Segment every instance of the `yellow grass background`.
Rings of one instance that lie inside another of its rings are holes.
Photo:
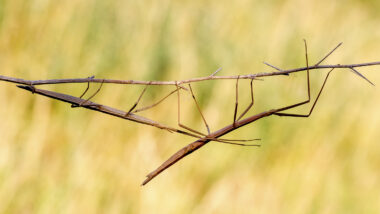
[[[0,82],[0,213],[378,213],[380,209],[380,89],[370,85],[347,70],[339,70],[333,74],[312,116],[308,119],[271,117],[257,122],[229,135],[230,138],[261,138],[262,148],[237,147],[216,143],[211,143],[180,162],[144,187],[140,186],[145,176],[177,150],[190,143],[193,139],[82,109],[72,109],[66,104],[20,90],[10,83]],[[343,42],[343,46],[324,63],[356,63],[380,60],[380,2],[375,0],[330,1],[326,0],[252,1],[245,0],[227,1],[160,1],[82,0],[64,1],[34,0],[0,0],[0,74],[27,79],[80,78],[94,75],[98,78],[149,80],[177,80],[209,75],[219,67],[224,67],[218,75],[233,75],[273,71],[261,63],[265,60],[284,69],[305,66],[302,38],[308,39],[310,63],[315,63],[337,44]],[[254,82],[256,104],[250,114],[302,101],[306,96],[305,73],[284,77],[273,77]],[[234,81],[215,81],[192,84],[212,131],[218,129],[232,122],[234,101]],[[106,85],[93,100],[126,110],[134,103],[143,87],[122,85]],[[176,125],[176,97],[174,96],[158,107],[141,114],[167,124]],[[189,97],[183,92],[182,119],[186,125],[205,131],[201,119]],[[151,104],[174,87],[151,87],[148,90],[140,106]],[[79,96],[85,88],[84,83],[40,87]],[[249,81],[240,81],[240,112],[249,102]],[[358,69],[376,84],[380,86],[380,66]],[[312,95],[314,99],[325,75],[325,71],[312,71]],[[308,106],[294,111],[307,112]],[[93,84],[91,92],[95,91],[99,85]]]

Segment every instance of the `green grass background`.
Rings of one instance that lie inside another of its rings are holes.
[[[216,143],[211,143],[180,162],[144,187],[140,186],[145,176],[177,150],[190,143],[193,139],[82,109],[70,109],[69,105],[25,92],[6,82],[0,82],[0,213],[378,213],[380,209],[380,89],[370,85],[347,70],[339,70],[333,74],[312,116],[308,119],[274,117],[261,120],[230,134],[229,138],[261,138],[262,148],[237,147]],[[218,75],[234,75],[273,71],[261,63],[267,61],[282,68],[292,68],[305,66],[302,38],[308,39],[310,64],[315,63],[337,44],[343,42],[343,46],[324,63],[337,64],[380,61],[380,2],[375,0],[358,0],[336,1],[321,0],[217,1],[83,0],[62,1],[42,0],[0,0],[0,74],[25,79],[80,78],[94,75],[98,78],[148,80],[178,80],[209,75],[220,67],[224,68]],[[295,75],[269,78],[254,82],[256,102],[251,114],[301,101],[306,97],[305,73]],[[213,81],[193,84],[196,96],[213,131],[232,122],[234,101],[234,81]],[[123,85],[105,85],[94,101],[128,110],[144,87]],[[176,125],[176,97],[174,96],[158,107],[141,114],[167,124]],[[186,125],[205,131],[201,119],[189,97],[183,94],[182,119]],[[147,90],[141,105],[151,104],[174,87],[151,87]],[[85,84],[67,84],[41,87],[78,96],[85,89]],[[380,86],[380,66],[358,69],[376,84]],[[240,110],[249,103],[249,81],[240,81]],[[312,95],[314,99],[325,75],[325,70],[311,73],[312,83]],[[306,112],[309,107],[300,107],[296,112]],[[92,84],[92,92],[98,85]]]

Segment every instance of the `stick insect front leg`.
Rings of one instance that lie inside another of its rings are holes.
[[[100,86],[99,87],[95,93],[85,100],[78,104],[72,104],[71,107],[73,108],[86,106],[91,105],[95,105],[93,104],[88,104],[89,101],[98,94],[102,87],[104,83],[104,79],[103,79]],[[88,82],[87,87],[80,97],[78,98],[82,98],[87,92],[88,91],[90,86],[90,82]],[[91,79],[95,78],[94,77],[93,75],[92,77],[88,77]]]

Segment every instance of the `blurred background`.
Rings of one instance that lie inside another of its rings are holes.
[[[228,135],[227,138],[262,138],[260,149],[227,145],[213,142],[184,159],[142,188],[141,183],[149,172],[157,167],[171,155],[195,139],[79,108],[71,109],[69,105],[18,89],[13,83],[0,82],[0,213],[378,213],[380,209],[380,100],[380,88],[372,86],[348,70],[340,70],[333,73],[312,116],[308,119],[271,117],[256,122]],[[210,75],[220,67],[224,68],[217,75],[235,75],[274,71],[261,63],[265,61],[285,69],[305,66],[303,39],[308,41],[310,64],[314,64],[340,42],[344,43],[324,64],[344,64],[380,61],[380,1],[366,0],[329,1],[325,0],[251,1],[246,0],[226,1],[157,1],[85,0],[63,1],[39,0],[0,0],[0,75],[29,79],[82,78],[94,75],[98,78],[148,80],[179,80]],[[255,105],[250,114],[299,102],[306,98],[305,72],[296,75],[266,78],[262,81],[254,81]],[[197,83],[192,85],[204,114],[213,131],[232,122],[235,94],[235,81],[222,80]],[[105,85],[93,101],[126,110],[132,106],[144,87],[127,85]],[[176,106],[177,100],[174,95],[157,107],[140,114],[166,124],[176,126],[177,120]],[[182,93],[182,123],[205,133],[201,118],[188,94]],[[173,90],[173,86],[150,86],[139,106],[152,104]],[[39,87],[78,96],[83,92],[87,84],[65,84]],[[240,113],[250,102],[249,80],[239,82]],[[312,96],[314,99],[327,71],[312,71]],[[357,69],[380,86],[380,66]],[[308,112],[309,105],[292,111],[299,113]],[[90,93],[95,91],[99,85],[92,83]]]

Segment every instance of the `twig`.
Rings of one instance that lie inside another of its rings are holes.
[[[300,67],[276,72],[260,73],[244,75],[222,76],[211,76],[195,78],[185,80],[177,81],[150,81],[128,80],[102,79],[81,78],[71,79],[59,79],[37,80],[27,80],[0,75],[0,80],[19,84],[28,85],[41,85],[52,84],[75,83],[84,83],[91,82],[102,83],[103,80],[105,84],[122,84],[145,85],[174,85],[178,84],[179,86],[183,84],[197,82],[213,80],[232,79],[255,79],[261,77],[265,77],[290,74],[295,72],[306,71],[308,67]],[[310,66],[309,70],[327,69],[336,68],[346,68],[350,69],[354,68],[372,66],[376,65],[380,65],[380,60],[375,62],[352,64],[347,64],[325,65],[318,65]]]

